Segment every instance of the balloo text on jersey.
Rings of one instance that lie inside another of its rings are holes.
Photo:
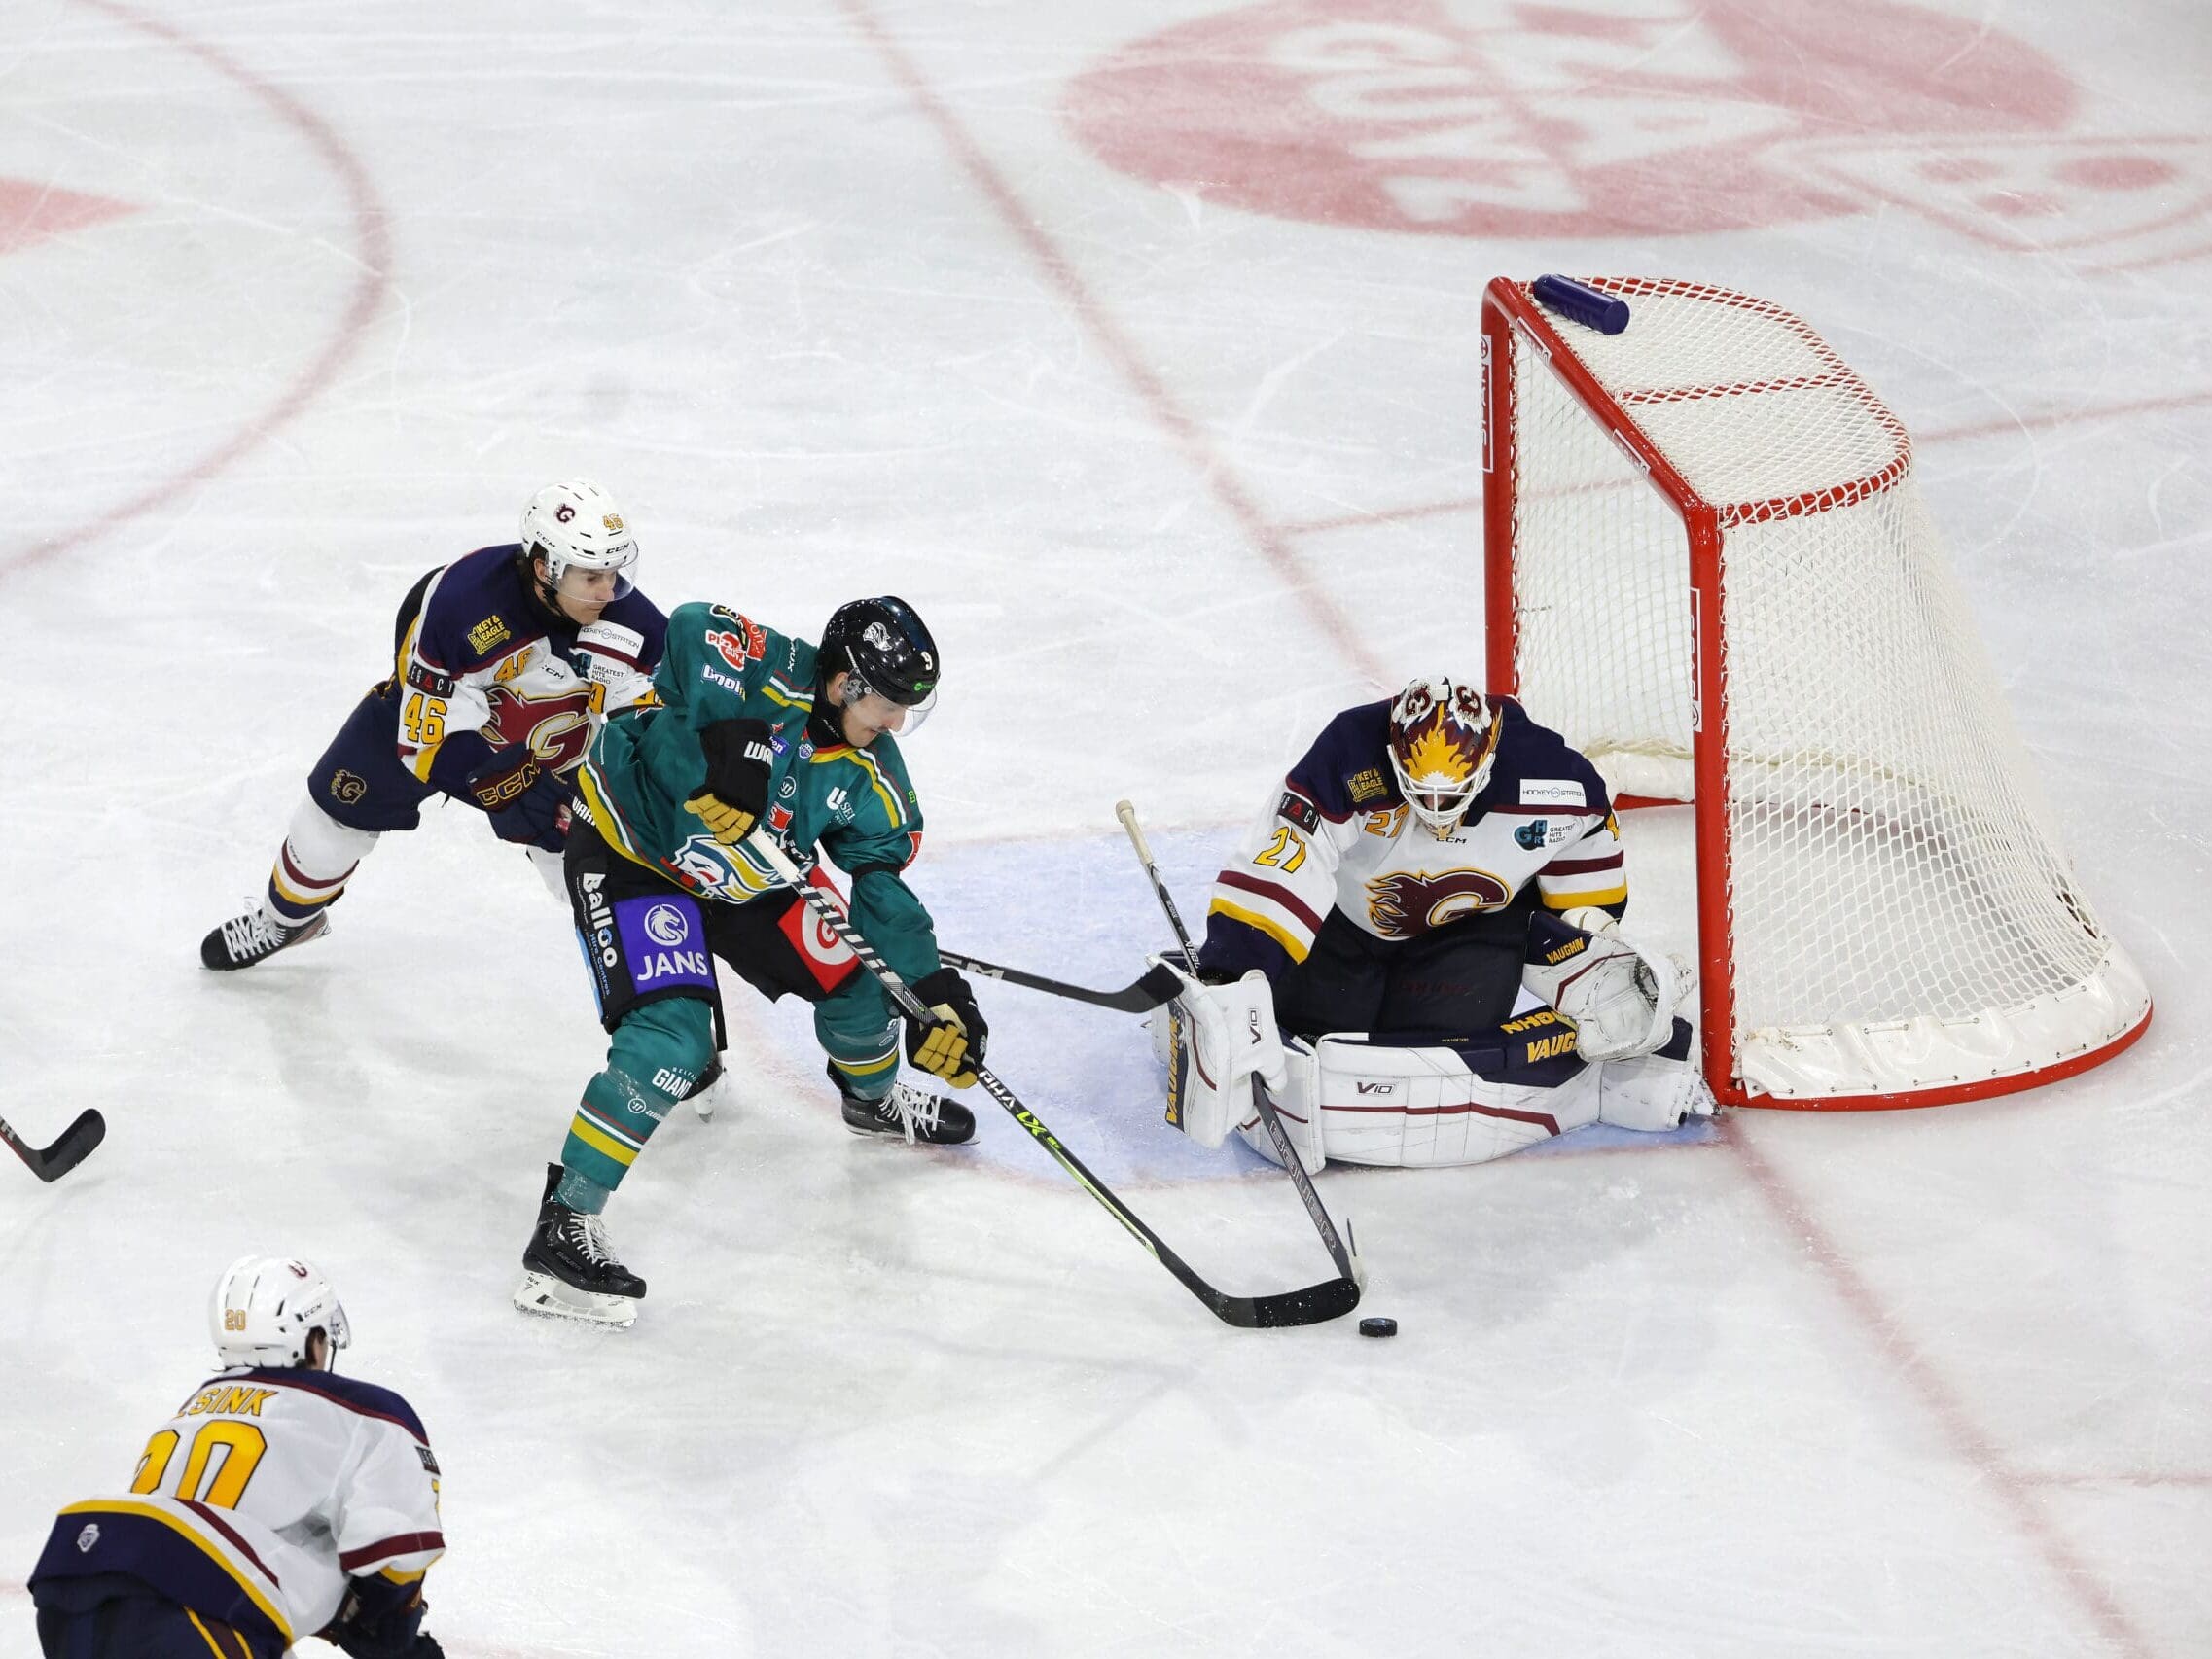
[[[706,762],[697,733],[722,720],[754,719],[767,724],[772,758],[764,829],[803,864],[817,845],[852,880],[848,913],[858,930],[899,974],[912,983],[940,968],[929,914],[899,877],[919,852],[923,820],[895,738],[886,731],[864,749],[847,744],[814,709],[817,647],[767,628],[726,607],[693,602],[671,612],[655,686],[659,706],[615,718],[599,732],[578,776],[579,790],[600,833],[616,850],[704,898],[739,904],[784,891],[780,877],[742,845],[724,846],[683,803],[706,784]],[[850,954],[833,937],[818,947],[825,959]]]
[[[56,1519],[30,1582],[105,1573],[126,1573],[169,1600],[234,1627],[262,1653],[276,1654],[324,1628],[339,1611],[350,1577],[379,1573],[401,1584],[420,1578],[445,1549],[439,1511],[439,1471],[421,1424],[403,1397],[372,1384],[316,1370],[249,1368],[225,1372],[201,1386],[149,1440],[127,1494],[70,1504]]]
[[[1366,934],[1384,941],[1411,939],[1476,913],[1505,909],[1533,879],[1540,903],[1554,912],[1594,904],[1619,915],[1626,902],[1623,853],[1608,793],[1596,769],[1559,735],[1535,724],[1512,699],[1496,698],[1500,731],[1492,774],[1451,834],[1440,839],[1410,814],[1388,760],[1390,699],[1355,707],[1336,717],[1288,774],[1279,801],[1262,818],[1240,861],[1220,872],[1211,903],[1204,967],[1234,973],[1260,968],[1271,978],[1306,957],[1332,907]]]

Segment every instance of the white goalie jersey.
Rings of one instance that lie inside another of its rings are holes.
[[[1410,939],[1476,912],[1504,909],[1532,881],[1545,907],[1557,912],[1593,905],[1618,916],[1627,898],[1622,842],[1606,788],[1593,766],[1555,733],[1533,723],[1512,700],[1500,698],[1496,759],[1487,781],[1457,827],[1440,839],[1408,809],[1388,760],[1390,700],[1356,707],[1337,717],[1289,773],[1278,797],[1259,821],[1238,861],[1220,872],[1211,900],[1200,965],[1210,977],[1260,969],[1271,979],[1305,957],[1331,909],[1380,940]]]

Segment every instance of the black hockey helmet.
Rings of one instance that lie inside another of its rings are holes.
[[[873,691],[912,712],[906,725],[910,730],[934,704],[939,675],[939,658],[934,639],[912,607],[900,598],[886,596],[846,602],[834,613],[821,634],[819,662],[820,682],[825,688],[838,672],[849,673],[842,700],[848,705]]]

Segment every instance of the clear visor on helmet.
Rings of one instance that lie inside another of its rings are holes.
[[[350,1347],[350,1325],[342,1306],[333,1301],[325,1327],[328,1340],[333,1351]]]
[[[879,728],[907,735],[918,729],[938,703],[936,686],[911,702],[878,691],[854,669],[846,669],[838,699],[844,707],[855,709]]]
[[[540,547],[547,560],[548,582],[555,591],[575,599],[620,599],[636,590],[630,571],[638,557],[636,541],[625,540],[603,553],[576,551],[563,554]],[[604,582],[592,580],[608,573],[613,578],[611,593]]]

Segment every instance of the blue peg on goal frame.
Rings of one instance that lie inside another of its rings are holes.
[[[1630,311],[1626,301],[1590,285],[1553,272],[1537,276],[1531,290],[1537,301],[1552,311],[1608,335],[1621,334],[1628,326]]]

